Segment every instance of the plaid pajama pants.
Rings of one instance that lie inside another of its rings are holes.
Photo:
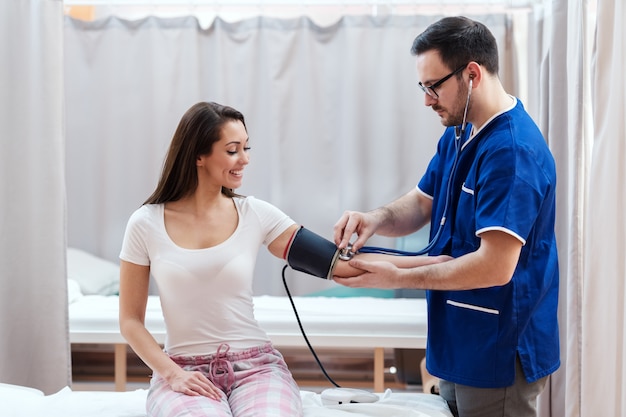
[[[303,415],[300,392],[281,354],[269,344],[230,354],[228,345],[222,345],[214,355],[171,358],[185,370],[202,372],[217,387],[223,392],[219,401],[202,396],[190,396],[173,391],[165,380],[156,373],[152,377],[146,405],[149,417],[198,417],[203,416],[254,417],[297,417]]]

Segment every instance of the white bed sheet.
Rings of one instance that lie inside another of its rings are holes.
[[[426,301],[422,299],[355,297],[340,298],[334,297],[294,297],[293,300],[308,338],[316,347],[332,347],[425,348],[427,328],[426,313]],[[126,343],[119,332],[118,315],[118,297],[90,295],[77,298],[69,307],[70,329],[70,342],[75,343]],[[268,334],[275,345],[286,347],[300,347],[305,345],[288,297],[270,296],[259,296],[254,298],[256,318]],[[165,341],[165,327],[159,301],[157,296],[149,296],[146,315],[146,326],[161,344]]]
[[[58,417],[145,417],[145,403],[147,390],[139,390],[124,392],[84,391],[73,391],[67,387],[54,394],[46,396],[40,391],[34,389],[0,383],[0,417],[31,417],[35,416]],[[319,394],[308,391],[301,391],[305,417],[448,417],[452,416],[444,400],[436,395],[416,393],[396,393],[389,390],[379,395],[380,399],[377,403],[363,404],[348,404],[332,406],[324,406]]]

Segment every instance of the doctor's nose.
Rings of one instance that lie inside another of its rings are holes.
[[[424,105],[427,106],[431,106],[437,103],[438,99],[429,94],[425,93],[424,96]]]

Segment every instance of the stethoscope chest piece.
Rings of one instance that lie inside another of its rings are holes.
[[[341,260],[348,261],[352,259],[355,254],[352,250],[352,244],[348,242],[348,245],[344,248],[339,251],[339,253],[338,258]]]

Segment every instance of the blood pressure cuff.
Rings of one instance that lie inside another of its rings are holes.
[[[286,258],[288,264],[292,269],[306,273],[324,279],[332,279],[333,271],[334,267],[339,255],[339,251],[334,243],[302,227],[295,233],[289,246]]]

